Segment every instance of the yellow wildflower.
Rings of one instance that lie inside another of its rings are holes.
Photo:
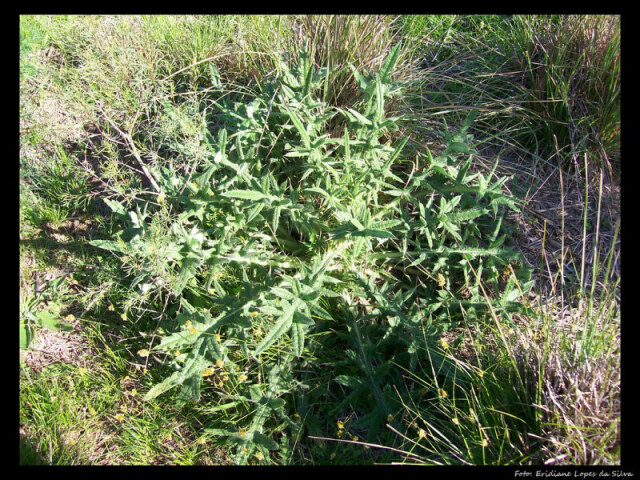
[[[359,437],[355,436],[353,436],[351,440],[355,442],[357,442],[359,439]]]
[[[443,350],[447,350],[450,346],[448,342],[445,338],[441,338],[439,341],[439,344]]]
[[[206,438],[204,437],[200,437],[196,442],[197,444],[202,445],[206,444]]]
[[[439,388],[437,391],[439,395],[443,398],[447,398],[448,397],[448,393],[443,389]]]
[[[195,195],[193,193],[188,193],[190,194],[187,196],[192,197]]]
[[[94,415],[96,414],[96,410],[92,407],[89,407],[88,412],[90,415]]]
[[[215,370],[211,367],[207,367],[202,373],[202,376],[205,377],[213,375],[214,371]]]
[[[239,429],[239,433],[242,437],[243,436],[246,434],[246,430],[241,428]]]
[[[340,429],[337,433],[337,437],[340,438],[343,436],[344,432],[344,430]]]
[[[189,332],[194,334],[198,333],[198,330],[192,327],[189,327],[188,330]]]
[[[215,338],[218,342],[221,341],[221,337],[220,334],[215,334]]]
[[[238,380],[239,382],[243,382],[247,380],[248,379],[247,375],[243,374],[242,374],[238,376]]]
[[[339,429],[343,429],[344,427],[344,425],[342,421],[337,421],[337,426]]]
[[[458,418],[456,417],[455,416],[452,420],[452,421],[455,425],[459,425],[460,423]]]
[[[223,360],[219,359],[216,362],[216,366],[218,367],[222,367],[224,364]]]
[[[128,411],[128,409],[126,405],[121,405],[120,407],[120,411],[124,413],[127,413]]]
[[[262,452],[257,452],[256,454],[256,458],[260,461],[264,459],[264,454],[263,456]]]
[[[132,389],[130,393],[134,396],[137,395],[138,391],[137,393],[137,389],[133,388],[135,389]]]
[[[65,320],[69,321],[73,321],[77,318],[72,314],[70,314],[65,317]]]
[[[294,413],[293,417],[294,421],[298,422],[300,420],[300,416],[297,412],[295,413]]]
[[[124,421],[124,415],[120,413],[116,414],[115,418],[119,421],[121,422]]]
[[[138,351],[137,354],[142,357],[148,357],[150,353],[150,351],[146,349],[142,349]]]
[[[419,439],[425,438],[427,434],[425,430],[421,428],[420,428],[418,432]]]
[[[252,311],[254,312],[251,312],[252,317],[256,317],[258,316],[258,312],[256,311]]]
[[[483,438],[482,443],[481,441],[481,446],[484,448],[488,447],[488,442],[486,438]]]
[[[437,276],[437,283],[440,288],[444,287],[446,283],[445,277],[440,273],[438,273]]]
[[[127,319],[126,313],[122,313],[121,315],[121,319],[124,321],[128,320]]]
[[[113,305],[109,305],[108,307],[108,311],[109,311],[113,312],[115,309]]]
[[[185,323],[185,327],[187,327],[187,328],[191,326],[192,324],[191,320],[187,320]]]

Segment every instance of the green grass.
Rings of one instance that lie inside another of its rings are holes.
[[[20,18],[21,64],[20,254],[21,312],[20,426],[22,464],[254,464],[299,465],[410,464],[445,465],[619,464],[619,244],[616,208],[609,197],[619,164],[619,20],[614,17],[474,16],[229,16],[24,16]],[[549,225],[535,222],[529,211],[559,211]],[[514,230],[542,248],[534,261]],[[530,159],[518,170],[508,170],[516,157]],[[522,249],[528,258],[509,253],[509,248]]]

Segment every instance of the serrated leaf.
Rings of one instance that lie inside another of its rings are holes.
[[[266,448],[271,451],[278,449],[278,444],[270,438],[266,436],[261,433],[256,431],[253,434],[252,440],[253,442]]]
[[[262,200],[269,197],[262,193],[257,191],[245,190],[230,190],[221,194],[225,197],[247,200]]]
[[[268,348],[291,328],[293,321],[293,317],[295,312],[299,307],[301,300],[297,300],[292,304],[291,304],[269,331],[257,347],[254,353],[255,356],[259,355]]]

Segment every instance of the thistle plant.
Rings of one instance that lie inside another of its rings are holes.
[[[214,68],[210,70],[218,89],[202,95],[200,124],[165,102],[165,114],[183,118],[184,137],[199,139],[188,152],[176,142],[163,145],[163,150],[190,157],[187,169],[167,161],[149,169],[161,191],[139,195],[133,204],[108,199],[108,205],[125,226],[113,239],[92,241],[94,245],[120,256],[131,276],[138,306],[152,301],[164,306],[160,312],[161,338],[149,352],[163,358],[171,373],[147,392],[146,400],[178,387],[178,402],[235,400],[247,406],[246,424],[206,429],[209,435],[221,437],[236,447],[236,463],[275,460],[302,428],[292,415],[309,388],[300,366],[311,359],[310,349],[322,348],[322,341],[309,339],[334,332],[348,345],[342,364],[352,364],[351,373],[334,378],[351,393],[331,410],[335,412],[364,392],[374,394],[374,405],[359,421],[371,440],[394,411],[392,388],[400,372],[397,365],[413,370],[418,360],[434,360],[420,345],[455,325],[462,318],[478,320],[487,309],[506,315],[520,308],[517,298],[531,287],[528,273],[515,253],[503,247],[505,209],[517,209],[517,201],[502,190],[507,179],[473,170],[472,115],[456,132],[446,133],[447,149],[435,158],[428,149],[411,150],[401,117],[387,117],[386,104],[403,88],[390,80],[401,46],[397,45],[375,74],[352,70],[364,95],[360,108],[338,108],[321,101],[320,94],[328,69],[316,69],[304,53],[278,77],[262,85],[257,95],[232,101],[220,94],[225,90]]]

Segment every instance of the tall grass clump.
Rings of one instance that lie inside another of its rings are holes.
[[[293,51],[305,49],[317,68],[327,68],[320,95],[323,101],[332,105],[351,107],[363,98],[353,69],[362,72],[376,72],[380,67],[399,37],[394,26],[396,20],[392,17],[381,15],[355,16],[347,15],[310,15],[295,18],[293,29],[298,31],[296,44]],[[401,79],[406,82],[411,74],[412,48],[405,46],[399,54],[393,74],[396,80]]]
[[[621,66],[620,47],[620,16],[585,15],[581,16],[514,16],[508,37],[513,46],[513,58],[518,68],[525,72],[525,83],[528,93],[527,108],[536,115],[536,136],[542,153],[547,155],[555,151],[556,143],[568,159],[576,153],[587,151],[596,153],[598,163],[610,169],[614,167],[619,171]]]

